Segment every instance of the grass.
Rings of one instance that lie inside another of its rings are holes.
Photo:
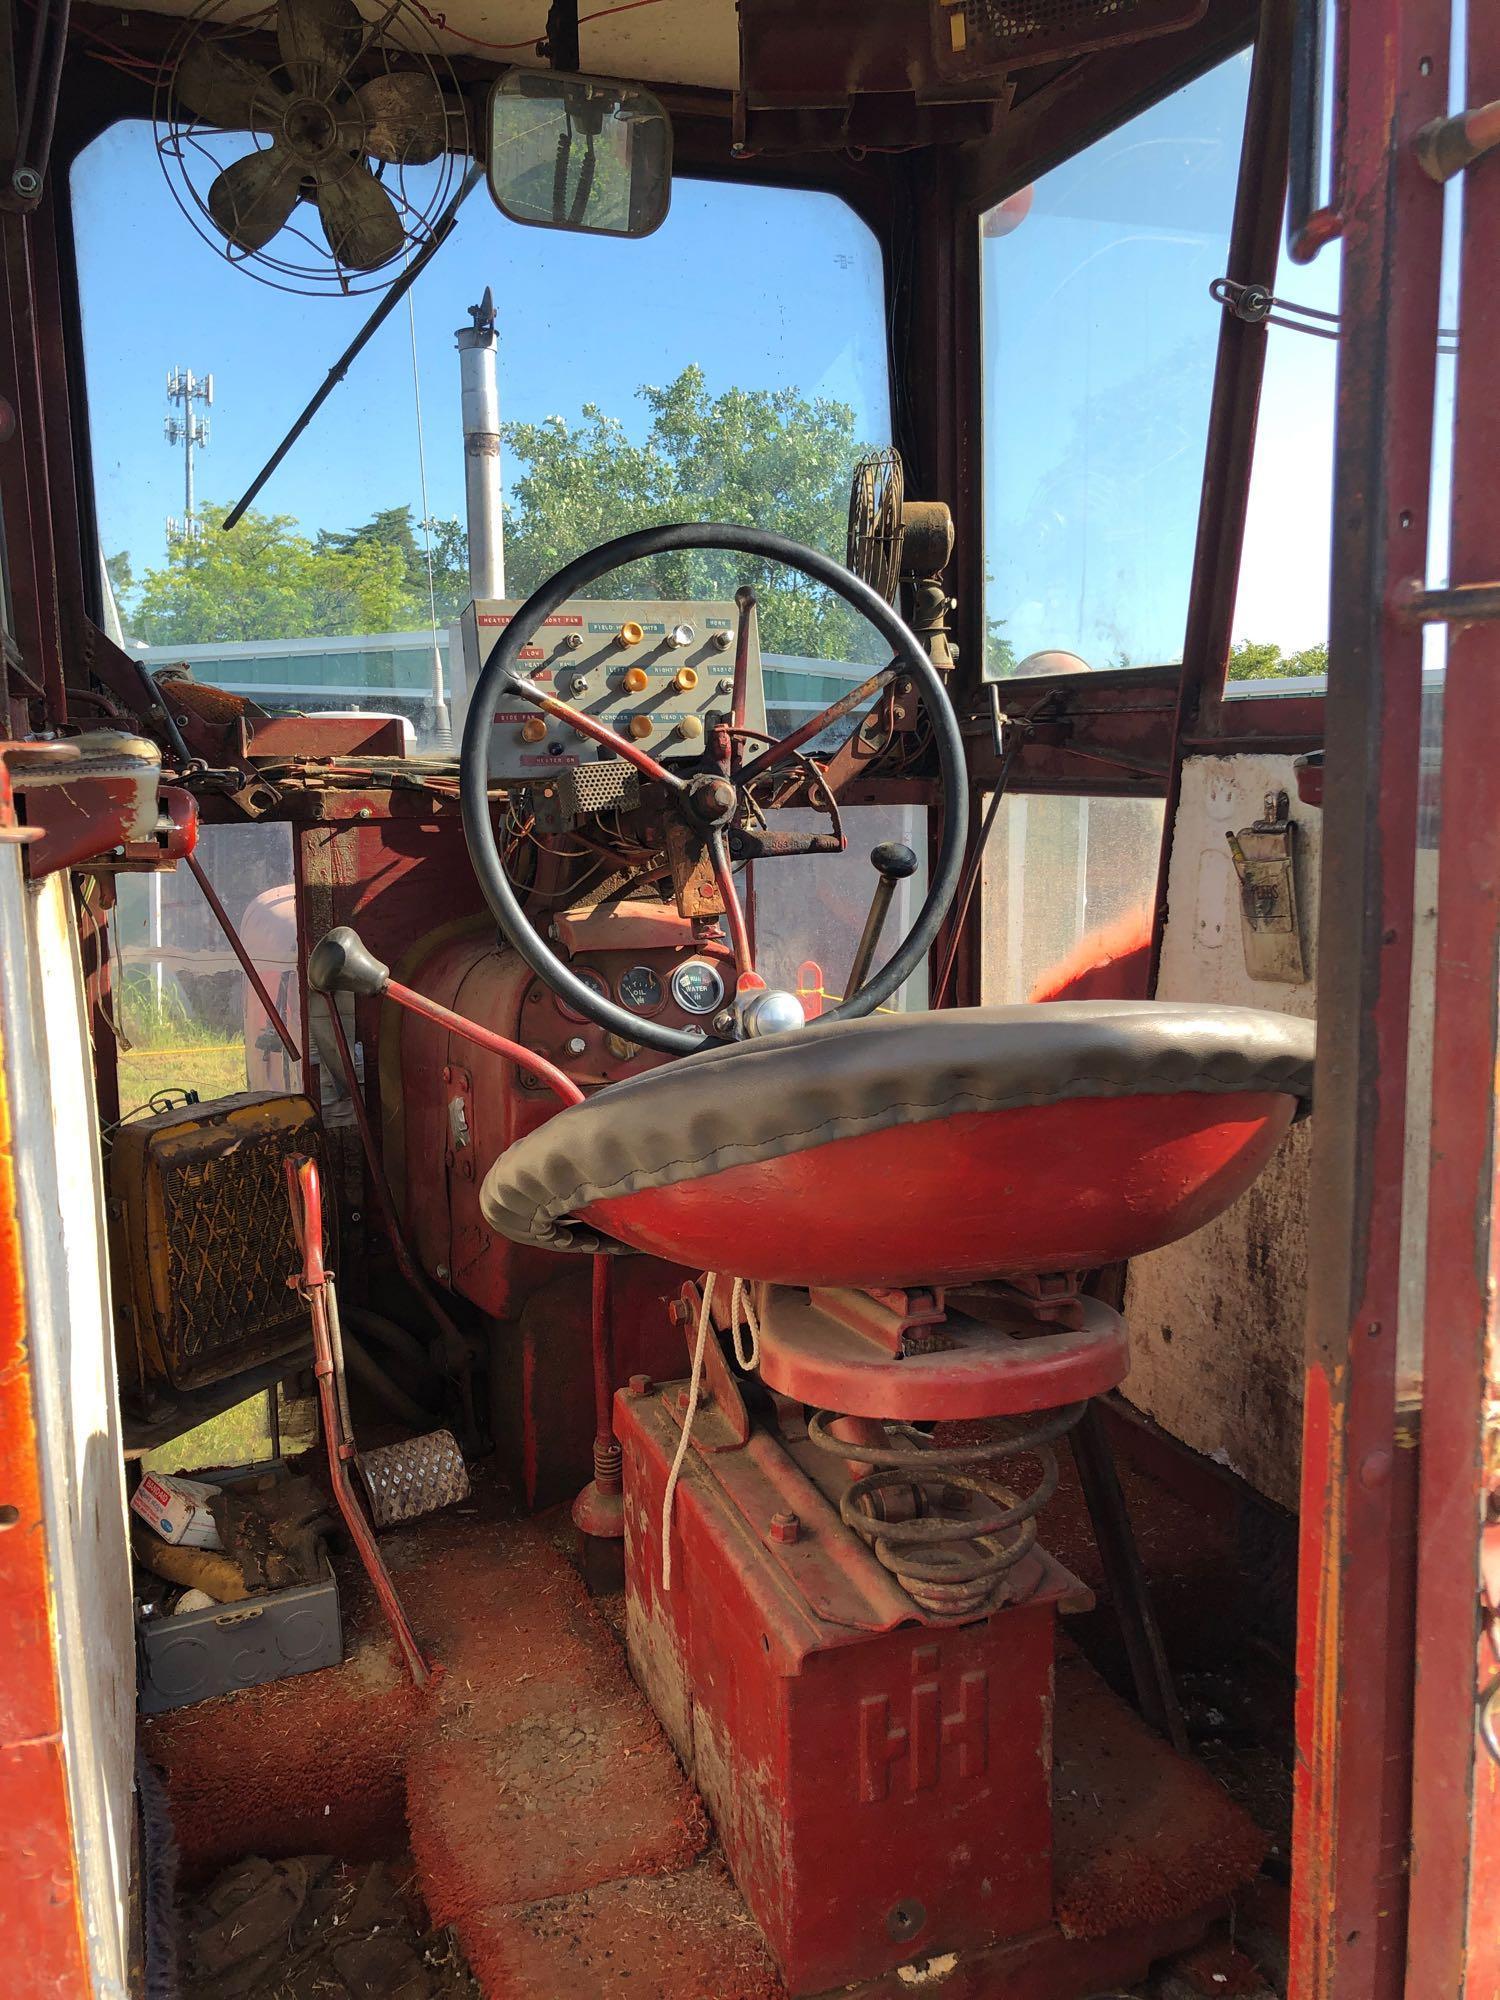
[[[247,1088],[244,1038],[201,1022],[188,1010],[174,981],[164,980],[159,989],[150,970],[133,969],[120,981],[116,997],[117,1018],[123,1035],[118,1067],[120,1111],[128,1115],[162,1089],[193,1089],[202,1100],[233,1094]]]

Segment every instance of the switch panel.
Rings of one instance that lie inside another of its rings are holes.
[[[607,724],[616,737],[637,744],[662,763],[702,756],[707,729],[730,714],[738,612],[733,602],[651,601],[584,599],[568,601],[545,622],[521,652],[520,669],[554,695]],[[610,749],[514,696],[499,703],[492,724],[490,770],[493,780],[532,781],[552,770],[612,757]],[[474,601],[464,611],[461,625],[466,683],[471,690],[497,638],[520,606],[519,601]],[[764,732],[766,717],[757,621],[751,612],[746,728]]]

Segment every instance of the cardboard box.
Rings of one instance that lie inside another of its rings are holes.
[[[149,1473],[144,1474],[130,1501],[132,1511],[144,1520],[165,1542],[218,1551],[222,1542],[209,1510],[209,1503],[219,1490],[216,1486],[180,1476]]]

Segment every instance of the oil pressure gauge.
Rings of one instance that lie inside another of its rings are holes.
[[[616,992],[620,1003],[638,1014],[651,1015],[659,1012],[665,1001],[665,992],[661,979],[651,967],[639,964],[629,968],[617,979]]]
[[[724,980],[717,967],[708,960],[697,958],[686,961],[675,969],[671,979],[672,996],[683,1010],[694,1015],[711,1015],[723,1004],[726,992]]]

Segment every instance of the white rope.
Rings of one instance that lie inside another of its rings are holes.
[[[730,1313],[730,1331],[736,1360],[742,1371],[751,1372],[759,1367],[761,1338],[759,1323],[744,1280],[737,1277],[733,1282]],[[741,1341],[741,1320],[749,1337],[746,1343]]]
[[[684,1413],[678,1446],[669,1473],[664,1494],[662,1518],[662,1588],[668,1593],[671,1589],[672,1555],[671,1531],[675,1492],[688,1449],[699,1400],[703,1365],[710,1323],[711,1306],[718,1273],[709,1272],[705,1278],[691,1368],[687,1406]]]

